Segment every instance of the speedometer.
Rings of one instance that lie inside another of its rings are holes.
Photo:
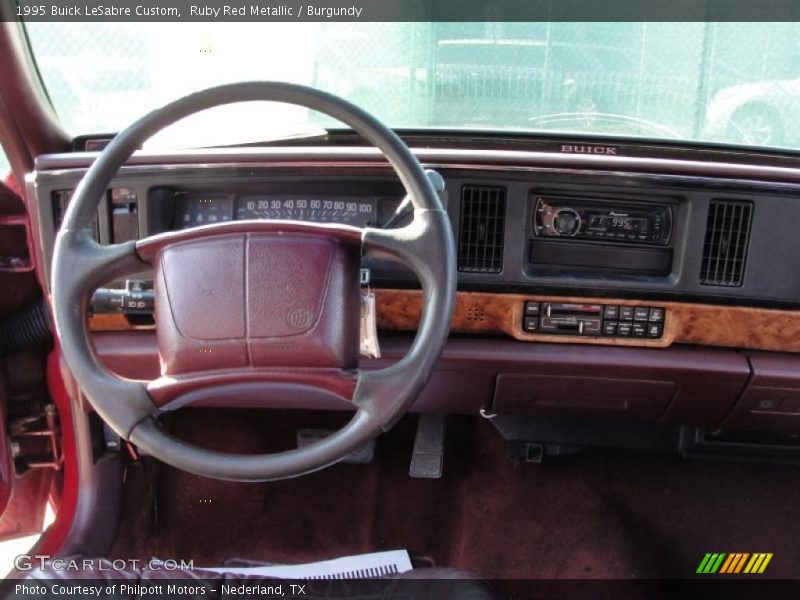
[[[240,196],[236,198],[235,213],[235,220],[258,219],[289,220],[339,223],[362,227],[374,225],[377,219],[377,200],[373,198],[331,197],[320,198],[277,196]]]

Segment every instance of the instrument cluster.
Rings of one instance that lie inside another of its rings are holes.
[[[221,222],[254,219],[287,220],[345,224],[357,227],[377,227],[382,222],[381,199],[376,197],[314,196],[286,195],[220,194],[207,194],[184,193],[176,195],[174,229],[182,229]],[[391,201],[396,207],[397,201]]]

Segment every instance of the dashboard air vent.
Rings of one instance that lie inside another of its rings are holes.
[[[479,186],[467,185],[462,187],[458,257],[458,270],[464,272],[489,273],[498,273],[502,271],[506,204],[506,189],[502,187]]]
[[[742,285],[749,242],[753,209],[753,204],[749,202],[722,200],[712,200],[709,208],[701,266],[700,285],[737,287]]]
[[[53,192],[51,197],[52,205],[52,213],[55,233],[57,234],[61,226],[74,190],[58,190]],[[99,242],[99,226],[96,214],[95,216],[93,230],[94,239]]]
[[[52,201],[53,217],[55,229],[57,232],[60,227],[67,209],[68,204],[72,196],[73,190],[59,190],[52,193]]]

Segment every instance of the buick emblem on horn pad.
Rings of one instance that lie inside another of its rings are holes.
[[[306,329],[311,325],[313,318],[312,312],[301,307],[297,307],[290,310],[287,314],[286,321],[288,326],[293,329]]]

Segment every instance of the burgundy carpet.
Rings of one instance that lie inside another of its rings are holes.
[[[407,475],[416,418],[410,417],[379,440],[376,457],[370,465],[344,464],[298,479],[266,484],[236,484],[203,479],[149,461],[128,470],[125,519],[112,555],[119,557],[194,558],[197,566],[218,565],[229,556],[275,562],[298,562],[382,549],[407,548],[412,555],[432,557],[436,563],[470,570],[489,578],[630,578],[691,577],[706,552],[774,552],[768,575],[796,578],[800,567],[800,519],[798,515],[800,472],[793,467],[692,461],[668,454],[593,450],[535,465],[514,465],[506,456],[505,444],[488,422],[467,418],[450,419],[444,478],[437,480],[412,480]],[[292,447],[297,427],[331,427],[341,424],[346,416],[295,412],[260,412],[199,409],[178,416],[172,427],[178,436],[214,447],[250,452]]]

